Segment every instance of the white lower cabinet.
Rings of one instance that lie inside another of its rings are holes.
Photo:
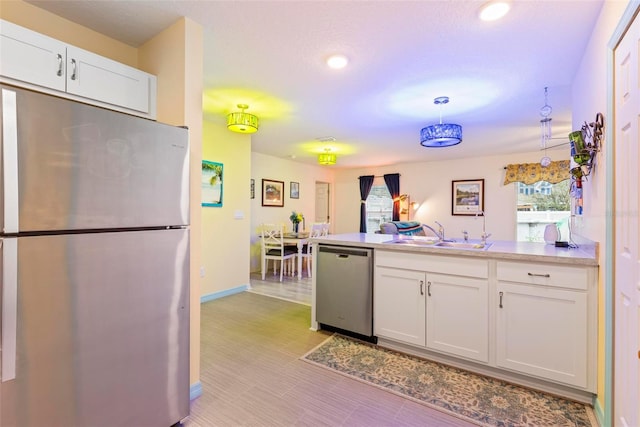
[[[426,344],[428,348],[486,363],[488,362],[489,324],[488,280],[439,274],[427,274],[427,293]]]
[[[380,338],[410,345],[419,350],[435,352],[464,361],[472,367],[478,362],[502,373],[516,382],[522,381],[517,374],[524,375],[534,383],[557,384],[550,389],[563,394],[566,387],[585,393],[595,393],[597,385],[597,267],[457,257],[438,256],[377,250],[374,286],[374,334]]]
[[[588,361],[590,355],[588,294],[586,288],[586,280],[582,280],[584,269],[572,267],[546,266],[522,263],[499,263],[497,268],[498,274],[497,292],[498,302],[496,313],[496,365],[505,368],[585,389],[589,386]],[[561,287],[563,283],[553,282],[564,275],[573,278],[568,281],[570,288]],[[522,278],[512,277],[512,272],[520,272]],[[544,272],[535,272],[532,268],[542,268]],[[506,282],[506,278],[521,282]]]
[[[378,267],[375,272],[374,285],[374,335],[384,337],[419,346],[425,346],[425,273],[392,268]]]
[[[430,268],[440,273],[380,266],[386,262],[378,256],[374,284],[374,334],[378,336],[485,363],[488,362],[488,334],[489,326],[488,303],[488,279],[484,278],[463,277],[439,272],[450,268],[450,259],[446,260],[440,257],[422,257],[416,265],[406,265],[406,267],[415,267]],[[479,272],[487,272],[486,261],[480,261]],[[411,263],[411,256],[403,260]]]

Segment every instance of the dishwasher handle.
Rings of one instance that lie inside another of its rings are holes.
[[[330,246],[320,245],[319,250],[320,253],[327,253],[336,254],[338,258],[347,258],[350,256],[371,257],[371,249],[363,249],[347,247]]]

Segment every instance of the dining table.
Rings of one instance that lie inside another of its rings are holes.
[[[298,253],[297,262],[297,274],[299,281],[302,277],[302,259],[303,249],[304,245],[308,243],[309,239],[309,232],[302,232],[297,232],[299,233],[288,232],[283,234],[283,243],[286,245],[293,245],[297,246]]]

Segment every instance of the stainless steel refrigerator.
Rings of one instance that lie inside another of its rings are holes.
[[[0,426],[40,427],[171,426],[189,414],[189,155],[187,130],[31,91],[0,84],[1,148],[0,200],[1,304]]]

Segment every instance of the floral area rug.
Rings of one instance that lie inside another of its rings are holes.
[[[582,404],[452,367],[433,362],[334,334],[324,342],[301,358],[305,361],[334,371],[405,397],[473,423],[484,426],[577,426],[594,427],[598,425],[591,408]]]

